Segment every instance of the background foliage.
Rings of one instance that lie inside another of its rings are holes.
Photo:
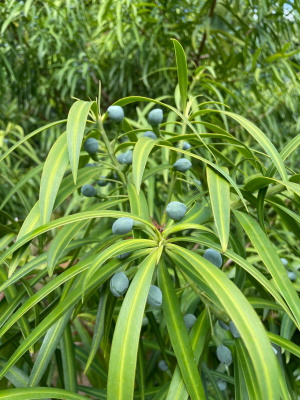
[[[97,83],[101,78],[103,105],[108,105],[124,96],[143,93],[152,98],[173,94],[176,81],[173,47],[170,39],[175,38],[180,41],[187,54],[190,76],[198,76],[195,93],[229,104],[234,111],[256,122],[276,143],[280,143],[299,129],[299,2],[281,0],[276,2],[267,0],[251,1],[205,1],[201,0],[141,2],[137,0],[103,1],[61,1],[6,1],[0,4],[1,36],[0,40],[1,108],[2,129],[11,121],[31,130],[43,122],[65,117],[73,96],[80,98],[95,98]]]
[[[95,398],[114,400],[143,399],[273,399],[296,400],[299,396],[300,317],[299,188],[299,6],[291,2],[196,1],[143,3],[132,1],[75,2],[43,1],[9,2],[1,3],[1,96],[0,275],[0,397],[13,399],[58,398],[74,399]],[[124,271],[131,282],[124,297],[115,298],[109,290],[110,278],[118,271]],[[112,224],[116,218],[126,216],[144,224],[142,229],[135,229],[121,236],[112,234]],[[164,212],[171,199],[186,204],[188,212],[180,222],[171,221]],[[163,295],[162,308],[153,308],[145,302],[150,284],[159,286]],[[126,118],[120,126],[114,124],[105,111],[114,101],[124,108]],[[222,269],[218,268],[202,256],[208,247],[222,252]],[[150,126],[146,116],[153,107],[162,108],[164,116],[161,126]],[[218,361],[215,350],[222,344],[230,348],[234,360],[228,365]],[[91,137],[98,139],[99,151],[97,157],[86,154],[84,142]],[[193,167],[182,174],[171,167],[181,156],[190,160]],[[133,149],[133,164],[120,164],[115,157]],[[97,197],[85,198],[80,189],[85,184],[93,184]],[[191,330],[187,330],[182,317],[192,312],[198,319]],[[236,324],[238,334],[221,328],[219,321]],[[155,130],[158,140],[142,137],[148,129]],[[100,177],[110,183],[106,187],[96,185]],[[116,256],[131,251],[129,258],[121,260]],[[183,151],[183,141],[192,146]],[[103,83],[98,95],[98,79]]]

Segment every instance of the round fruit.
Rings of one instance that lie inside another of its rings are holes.
[[[226,390],[227,386],[227,382],[223,380],[219,379],[218,378],[217,383],[219,390],[223,391]]]
[[[94,167],[95,165],[96,164],[88,163],[83,167]]]
[[[216,350],[217,357],[221,363],[223,363],[228,366],[232,361],[232,354],[229,348],[223,345],[219,345],[217,348],[217,352]]]
[[[152,306],[159,307],[161,306],[162,302],[162,293],[160,289],[156,286],[154,285],[150,285],[150,287],[147,299],[147,303]]]
[[[117,155],[117,157],[116,157],[118,162],[121,164],[124,164],[124,158],[126,153],[119,153],[121,154]]]
[[[283,265],[286,266],[288,265],[288,260],[286,258],[282,258],[280,259]]]
[[[233,321],[230,321],[229,326],[230,331],[234,338],[239,338],[240,336],[239,332],[236,327]]]
[[[132,230],[133,226],[133,221],[131,218],[125,217],[121,217],[114,222],[112,226],[112,230],[113,234],[121,235],[129,233]]]
[[[118,106],[109,106],[107,110],[109,116],[114,122],[118,122],[118,123],[123,121],[124,117],[124,111],[122,107]]]
[[[151,110],[148,116],[148,122],[153,126],[157,126],[162,123],[163,117],[163,113],[161,109],[155,109]]]
[[[121,260],[125,259],[130,256],[130,254],[133,252],[128,252],[121,254],[116,257]]]
[[[146,137],[148,137],[153,139],[157,139],[157,137],[155,133],[151,131],[146,131],[143,136]]]
[[[94,138],[88,138],[84,143],[84,147],[88,154],[93,154],[97,153],[98,149],[99,149],[99,145],[98,141]]]
[[[191,147],[191,145],[187,142],[183,142],[182,149],[185,150],[189,150]]]
[[[177,221],[181,220],[184,216],[186,214],[187,208],[184,204],[177,201],[173,201],[168,204],[166,208],[166,211],[169,217],[174,220]]]
[[[185,172],[189,169],[190,169],[192,165],[190,161],[184,158],[179,158],[173,165],[173,169],[180,172]]]
[[[166,371],[168,370],[168,366],[165,360],[160,360],[158,363],[159,370],[160,368],[162,371]]]
[[[218,322],[221,328],[222,328],[227,331],[230,329],[228,325],[223,322],[222,320],[218,320]]]
[[[124,155],[124,163],[128,165],[131,165],[132,163],[133,152],[132,150],[128,150]]]
[[[115,297],[119,297],[123,295],[126,291],[127,290],[129,285],[129,281],[127,277],[123,272],[119,272],[112,277],[110,281],[110,288],[111,292]]]
[[[108,181],[101,179],[97,181],[97,184],[102,187],[103,187],[107,186],[109,182]],[[105,179],[106,177],[107,176],[102,176],[99,178],[103,178]]]
[[[188,328],[186,329],[191,329],[195,323],[196,322],[196,318],[195,315],[191,314],[187,314],[183,317],[185,325]]]
[[[92,197],[96,195],[96,191],[94,187],[92,185],[86,184],[81,187],[81,194],[82,194],[86,197]]]
[[[210,248],[205,251],[203,257],[219,268],[221,267],[223,262],[222,259],[221,254],[215,250]]]
[[[288,274],[287,272],[289,279],[293,282],[295,282],[297,278],[296,274],[294,274],[296,273],[292,271],[288,271]]]

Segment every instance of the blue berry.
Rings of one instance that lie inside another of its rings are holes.
[[[223,262],[222,259],[221,254],[215,250],[210,248],[205,251],[203,257],[207,260],[209,261],[217,267],[219,268],[221,267]]]
[[[146,131],[148,132],[145,132],[143,136],[146,137],[152,138],[153,139],[157,139],[157,137],[155,133],[151,131]]]
[[[186,214],[187,208],[184,204],[177,201],[173,201],[168,204],[166,208],[166,211],[169,217],[174,220],[177,221],[181,220],[184,216]]]
[[[184,158],[179,158],[173,165],[173,169],[180,172],[185,172],[189,169],[190,169],[192,165],[190,161]]]
[[[88,154],[93,154],[97,153],[98,149],[99,149],[99,145],[98,141],[94,138],[88,138],[84,143],[84,147]]]
[[[107,110],[109,116],[114,122],[118,122],[118,123],[123,121],[124,117],[124,111],[122,107],[118,106],[109,106]]]
[[[163,117],[163,113],[161,109],[152,109],[148,115],[148,122],[153,126],[157,126],[162,123]]]
[[[152,306],[159,307],[161,306],[162,302],[162,293],[160,289],[156,286],[155,285],[151,285],[149,291],[147,299],[147,303]]]
[[[112,230],[113,234],[121,235],[129,233],[132,230],[133,226],[133,221],[131,218],[125,217],[121,217],[114,222],[112,226]]]
[[[126,291],[127,290],[129,285],[129,281],[127,277],[123,272],[119,272],[112,277],[110,281],[110,288],[111,292],[115,297],[119,297],[123,295]]]
[[[94,187],[92,185],[86,184],[81,187],[81,193],[86,197],[92,197],[96,195],[96,191]]]

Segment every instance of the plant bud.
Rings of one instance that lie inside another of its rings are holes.
[[[131,218],[125,217],[121,217],[114,222],[112,226],[112,230],[113,234],[121,235],[129,233],[132,230],[133,226],[133,221]]]
[[[283,265],[286,266],[288,265],[288,260],[286,258],[282,258],[280,259]]]
[[[123,295],[126,291],[127,290],[129,285],[129,281],[127,277],[123,272],[119,272],[112,277],[110,281],[110,288],[111,292],[115,297],[119,297]]]
[[[179,158],[173,165],[173,169],[180,172],[185,172],[189,169],[190,169],[192,165],[190,161],[184,158]]]
[[[123,121],[124,117],[124,111],[122,107],[118,106],[109,106],[107,110],[109,116],[113,121],[118,123]]]
[[[146,131],[143,136],[146,137],[148,137],[153,139],[157,139],[157,137],[155,133],[151,131]]]
[[[94,187],[92,185],[86,184],[81,187],[81,194],[85,196],[86,197],[92,197],[96,195],[96,191]]]
[[[196,318],[195,315],[191,314],[187,314],[183,317],[185,325],[188,328],[186,329],[191,329],[195,323],[196,322]]]
[[[128,252],[121,254],[116,257],[121,260],[125,259],[130,256],[130,254],[133,252]]]
[[[232,354],[229,348],[223,345],[221,345],[217,347],[217,351],[216,352],[218,360],[228,366],[232,361]]]
[[[121,164],[124,164],[124,158],[126,153],[119,153],[121,154],[117,155],[117,157],[116,157],[118,162]]]
[[[102,187],[103,187],[107,186],[109,182],[105,180],[101,179],[97,181],[97,184]],[[106,178],[106,176],[102,176],[99,178]]]
[[[240,338],[240,336],[239,332],[236,327],[233,321],[230,321],[229,326],[230,331],[234,338]]]
[[[287,276],[288,274],[289,279],[293,282],[295,282],[297,278],[297,277],[294,271],[288,271]]]
[[[187,142],[183,142],[182,149],[185,150],[189,150],[191,147],[191,145]]]
[[[221,379],[219,379],[218,378],[217,383],[219,390],[223,391],[226,390],[227,386],[227,382]]]
[[[152,109],[148,115],[148,122],[153,126],[157,126],[162,123],[163,117],[163,113],[161,109]]]
[[[169,217],[174,220],[177,221],[181,220],[184,216],[186,214],[187,208],[184,204],[177,201],[173,201],[168,204],[166,208],[166,211]]]
[[[168,366],[166,362],[164,361],[166,360],[160,360],[158,363],[158,365],[159,369],[163,371],[167,371],[168,370]]]
[[[128,165],[131,165],[132,163],[133,152],[132,150],[128,150],[124,155],[124,163]]]
[[[215,250],[210,248],[205,251],[203,257],[219,268],[221,267],[223,262],[222,259],[221,254]]]
[[[221,320],[218,320],[218,322],[221,328],[222,328],[227,331],[230,329],[228,325]]]
[[[99,144],[97,140],[96,139],[91,137],[92,138],[88,138],[84,143],[84,147],[88,154],[93,154],[97,153],[97,152],[99,148]]]
[[[147,299],[147,303],[152,306],[159,307],[161,306],[162,302],[162,293],[160,289],[156,286],[154,285],[150,285],[150,287]]]

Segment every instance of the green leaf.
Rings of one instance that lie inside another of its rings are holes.
[[[297,322],[299,329],[300,325],[300,301],[295,289],[287,275],[287,273],[274,247],[257,222],[251,217],[238,211],[233,211],[248,236],[264,264],[272,276],[278,290],[282,295],[293,314]]]
[[[14,389],[0,390],[0,399],[11,400],[28,400],[43,399],[46,397],[57,399],[72,400],[87,400],[86,396],[82,396],[62,389],[57,389],[52,387],[48,388],[38,387],[40,388],[18,388]]]
[[[8,381],[12,383],[16,388],[27,387],[28,382],[29,378],[27,374],[17,367],[13,366],[5,375]],[[0,369],[6,365],[7,360],[1,359],[0,360]]]
[[[157,245],[157,243],[148,239],[133,239],[121,241],[111,245],[103,251],[97,256],[92,264],[86,273],[83,281],[82,290],[83,295],[90,279],[95,273],[103,264],[106,260],[114,256],[138,249],[153,247]]]
[[[257,280],[274,298],[281,306],[292,320],[296,323],[296,321],[291,311],[281,296],[277,289],[269,282],[267,278],[247,261],[243,258],[229,249],[224,254],[230,259],[231,259]],[[190,243],[191,242],[199,243],[207,247],[209,247],[221,252],[221,246],[208,239],[204,237],[198,238],[189,237],[188,239]],[[187,237],[178,237],[173,239],[169,239],[168,242],[187,241]]]
[[[105,311],[106,303],[108,296],[108,292],[105,293],[101,292],[100,295],[100,299],[97,312],[96,321],[94,329],[92,342],[90,351],[88,359],[86,365],[85,369],[84,374],[86,374],[86,372],[89,368],[98,350],[104,333]]]
[[[190,340],[196,363],[198,363],[203,351],[204,351],[207,344],[210,333],[210,325],[209,316],[206,309],[205,309],[198,318],[193,327],[190,334]],[[179,366],[177,366],[173,374],[166,400],[188,400],[188,393],[185,386],[184,381],[180,372]]]
[[[74,345],[72,336],[71,326],[69,322],[64,330],[63,335],[61,341],[61,348],[62,362],[64,374],[63,379],[64,377],[64,389],[77,393],[78,389],[77,380],[77,373],[75,356]],[[68,314],[67,315],[62,318],[67,318]]]
[[[180,370],[182,376],[187,390],[192,400],[201,400],[205,398],[204,390],[202,384],[195,360],[194,355],[186,328],[184,322],[177,296],[173,284],[173,282],[164,264],[160,264],[158,271],[158,283],[163,295],[163,310],[172,346],[174,350]]]
[[[65,249],[72,239],[85,225],[89,221],[83,220],[85,221],[79,221],[72,224],[66,226],[62,228],[54,238],[51,244],[51,246],[48,252],[48,256],[47,260],[48,266],[48,272],[49,276],[52,276],[55,266],[58,260]],[[90,207],[89,211],[95,210],[108,209],[124,201],[123,199],[117,199],[112,201],[96,204]]]
[[[67,166],[68,164],[68,155],[66,139],[66,135],[64,132],[58,139],[54,144],[49,153],[45,162],[41,179],[39,196],[40,218],[40,223],[43,224],[49,222],[55,201],[57,193]]]
[[[71,108],[68,115],[67,122],[67,136],[68,150],[71,168],[72,170],[74,182],[76,185],[78,165],[83,136],[87,118],[90,110],[94,102],[88,102],[79,100],[74,103]]]
[[[216,226],[223,252],[227,249],[229,237],[230,219],[230,186],[227,180],[226,180],[212,169],[207,166],[207,180],[210,197],[211,204],[214,217],[214,221]],[[228,170],[225,171],[228,173]]]
[[[179,42],[175,39],[172,39],[175,50],[176,61],[177,69],[178,80],[180,92],[181,102],[181,107],[184,114],[185,114],[187,100],[188,78],[187,62],[184,50]]]
[[[272,332],[267,332],[268,335],[270,340],[275,344],[279,346],[293,354],[299,358],[300,358],[300,347],[289,340],[286,339]]]
[[[193,280],[198,275],[203,278],[210,287],[217,295],[225,310],[235,324],[244,342],[253,364],[260,393],[261,398],[268,399],[279,400],[278,375],[276,360],[268,338],[259,318],[244,296],[241,292],[222,271],[215,267],[205,259],[192,251],[174,245],[168,244],[168,249],[180,255],[189,261],[185,268],[184,272]]]
[[[156,262],[158,250],[155,250],[142,262],[127,292],[120,311],[113,337],[110,357],[107,390],[107,400],[127,400],[133,398],[135,374],[137,357],[138,346],[144,310],[152,277]]]
[[[0,258],[0,263],[4,261],[9,255],[29,241],[38,236],[52,229],[65,225],[83,220],[88,220],[94,218],[108,217],[113,218],[128,217],[143,223],[148,226],[153,230],[153,225],[149,222],[141,218],[126,212],[101,210],[102,211],[96,211],[84,212],[72,215],[55,220],[48,223],[40,227],[35,229],[21,238],[3,254]]]
[[[39,350],[39,352],[32,368],[27,387],[33,387],[38,385],[44,374],[51,360],[60,340],[66,326],[70,318],[72,311],[71,310],[52,326],[48,331]]]
[[[159,139],[152,139],[148,137],[141,137],[137,142],[134,148],[133,155],[132,165],[133,177],[133,181],[135,185],[138,195],[139,193],[141,184],[146,164],[150,153],[155,144],[161,140]]]
[[[243,126],[254,138],[262,147],[267,153],[269,155],[281,176],[284,181],[287,181],[288,179],[285,167],[281,157],[275,147],[263,132],[256,126],[245,118],[239,115],[230,112],[224,111],[219,111],[222,113],[229,116],[235,120]]]

